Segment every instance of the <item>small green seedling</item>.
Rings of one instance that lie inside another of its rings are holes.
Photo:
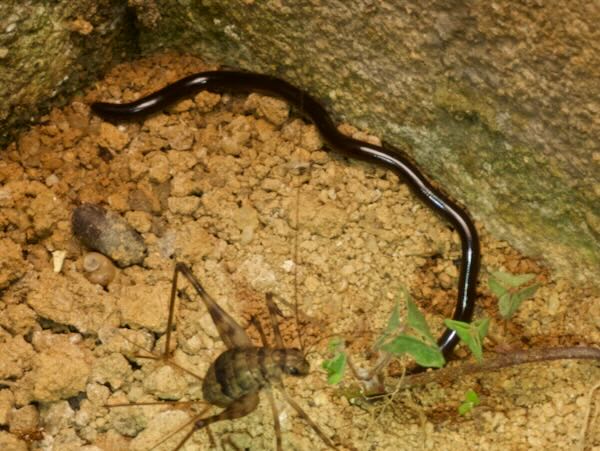
[[[379,348],[392,354],[398,356],[407,353],[413,357],[418,364],[424,367],[434,367],[438,368],[442,367],[445,363],[444,357],[431,333],[424,317],[420,312],[408,292],[404,288],[401,292],[406,300],[407,310],[406,328],[413,334],[409,335],[403,332],[399,333],[390,340],[389,337],[393,335],[393,332],[399,330],[400,323],[397,303],[388,321],[388,325],[383,334],[377,342]]]
[[[503,318],[507,319],[511,317],[519,307],[524,300],[533,296],[540,285],[536,283],[530,285],[524,286],[534,278],[535,274],[525,274],[515,275],[497,271],[491,272],[488,283],[490,289],[498,298],[499,311]]]
[[[463,416],[472,411],[474,407],[480,404],[480,400],[477,394],[474,390],[470,389],[465,393],[465,398],[458,408],[458,413]]]
[[[332,385],[337,384],[342,380],[347,363],[347,355],[344,349],[344,341],[340,338],[332,338],[328,345],[329,352],[333,354],[332,358],[322,362],[322,368],[326,370],[327,374],[327,382]]]
[[[448,319],[444,320],[445,325],[452,330],[456,331],[459,337],[468,347],[479,363],[483,360],[483,339],[487,334],[489,326],[489,318],[482,318],[469,323]]]
[[[396,334],[398,333],[401,325],[400,321],[399,306],[399,300],[397,295],[395,304],[391,314],[388,320],[387,326],[379,337],[376,341],[374,345],[374,349],[380,349],[383,344]]]

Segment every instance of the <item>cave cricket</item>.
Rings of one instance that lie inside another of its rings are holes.
[[[211,423],[239,418],[251,413],[258,407],[260,390],[265,391],[273,414],[277,450],[282,451],[281,425],[278,411],[271,388],[275,387],[280,391],[286,401],[313,430],[328,447],[336,449],[334,443],[304,411],[298,403],[286,392],[282,380],[284,374],[301,377],[308,375],[309,367],[302,350],[295,348],[285,348],[277,319],[281,312],[273,300],[272,294],[267,293],[265,297],[270,321],[273,331],[275,347],[270,347],[258,318],[252,317],[251,322],[261,337],[262,346],[254,345],[245,331],[205,290],[186,264],[176,263],[172,282],[165,345],[165,351],[159,356],[137,355],[137,357],[161,360],[180,368],[177,364],[169,361],[172,332],[175,319],[175,307],[177,295],[177,281],[180,274],[188,280],[202,300],[208,311],[221,339],[227,347],[212,363],[204,377],[202,389],[204,400],[210,404],[224,409],[215,415],[203,416],[211,406],[206,408],[182,426],[169,434],[153,446],[152,450],[190,426],[190,429],[172,450],[180,450],[194,433],[206,427],[211,443],[215,442],[208,428]],[[106,407],[120,407],[140,405],[145,403],[134,404],[113,404]]]

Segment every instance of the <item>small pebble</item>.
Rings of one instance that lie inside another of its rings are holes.
[[[120,267],[125,267],[142,263],[147,253],[147,248],[140,234],[132,228],[126,220],[116,213],[94,204],[84,204],[74,209],[72,217],[72,229],[75,236],[86,246],[107,256]]]
[[[8,416],[8,427],[11,432],[26,431],[35,431],[38,427],[40,418],[39,417],[39,411],[35,405],[30,404],[11,411]]]
[[[63,250],[57,250],[52,252],[53,270],[55,273],[59,273],[62,269],[67,252]]]

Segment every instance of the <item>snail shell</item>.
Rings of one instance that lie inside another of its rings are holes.
[[[111,260],[102,254],[95,252],[89,252],[84,255],[83,260],[83,269],[85,277],[91,282],[105,287],[113,280],[116,274],[116,270]]]

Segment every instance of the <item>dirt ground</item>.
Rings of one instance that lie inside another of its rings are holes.
[[[344,337],[350,357],[362,368],[374,365],[369,350],[385,326],[400,288],[407,288],[438,334],[444,317],[451,316],[456,292],[458,237],[410,193],[409,189],[390,172],[325,151],[313,126],[297,119],[282,101],[256,95],[236,96],[201,93],[141,122],[111,125],[90,114],[89,105],[93,100],[130,101],[194,72],[212,69],[193,57],[159,55],[116,67],[98,86],[63,109],[56,109],[0,154],[0,450],[148,450],[190,417],[189,409],[170,405],[105,408],[105,404],[202,399],[200,379],[157,361],[135,357],[144,351],[162,352],[174,261],[187,263],[211,295],[245,327],[253,314],[260,314],[266,326],[264,294],[271,291],[286,317],[282,322],[284,340],[291,346],[299,346],[293,305],[298,300],[303,344],[310,350],[311,374],[305,378],[286,378],[287,390],[324,431],[348,450],[427,449],[545,450],[600,449],[600,390],[592,391],[600,380],[598,362],[562,361],[527,365],[468,377],[454,384],[433,384],[404,391],[393,377],[385,382],[396,393],[392,401],[368,403],[347,398],[353,381],[349,373],[340,386],[329,386],[321,366],[330,337]],[[600,343],[600,296],[592,289],[552,275],[546,268],[490,236],[481,228],[483,260],[476,317],[491,317],[494,342],[486,341],[486,350]],[[71,214],[82,203],[100,204],[123,217],[142,236],[146,254],[141,263],[117,269],[115,278],[105,287],[87,280],[81,265],[86,250],[72,232]],[[174,359],[179,365],[201,376],[224,347],[206,310],[184,280],[177,322],[177,346]],[[246,417],[212,426],[212,434],[223,449],[274,449],[273,417],[265,398],[256,412]],[[541,287],[508,323],[501,322],[494,298],[487,287],[488,271],[535,274]],[[328,449],[279,395],[284,449]],[[456,410],[468,389],[474,389],[483,401],[469,416],[459,416]],[[209,449],[209,436],[203,431],[196,433],[183,450]],[[343,130],[362,139],[375,139],[344,124]],[[173,440],[154,449],[174,449]],[[259,343],[259,335],[249,326],[249,335]],[[459,348],[458,357],[469,359],[468,352]]]

